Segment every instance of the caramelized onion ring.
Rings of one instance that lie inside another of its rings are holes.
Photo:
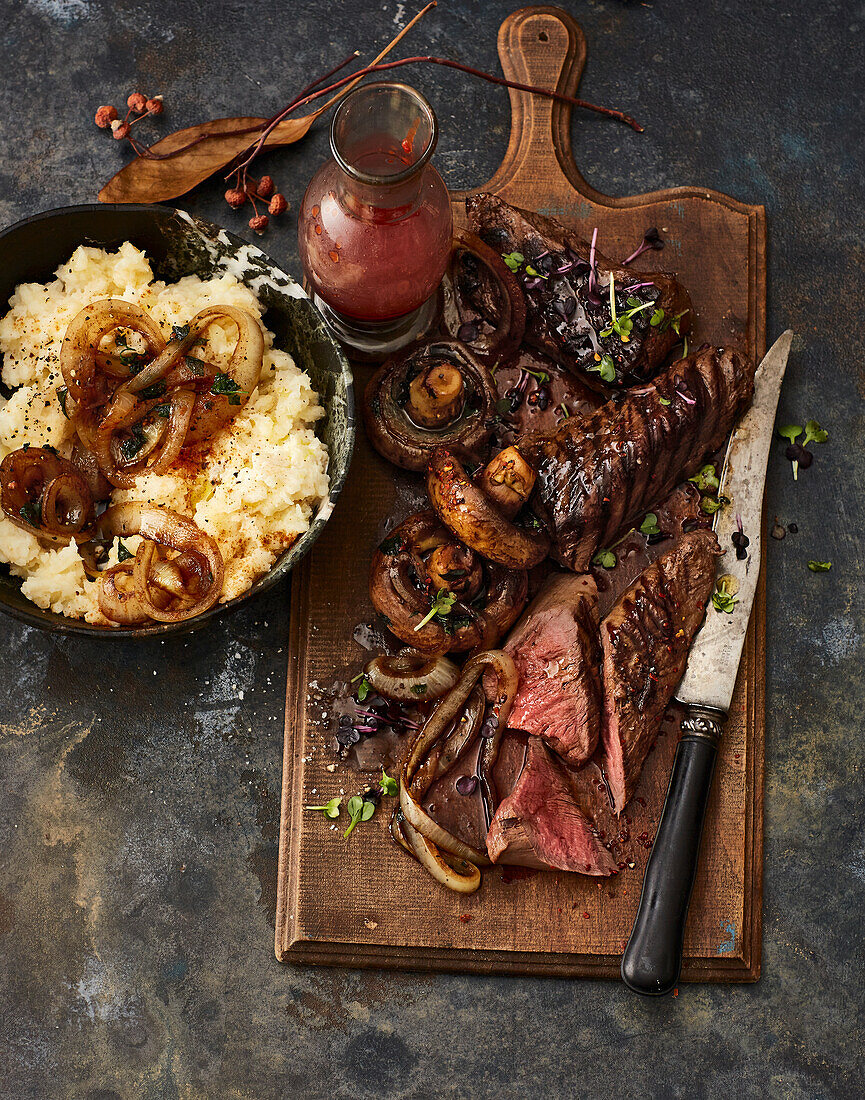
[[[6,517],[19,527],[44,540],[57,545],[64,545],[93,521],[94,511],[93,497],[85,480],[72,463],[58,455],[53,449],[27,446],[10,452],[0,464],[0,504]]]
[[[494,380],[488,369],[459,343],[441,341],[413,348],[387,361],[370,379],[366,387],[362,404],[363,419],[370,442],[383,457],[400,467],[418,472],[425,471],[430,454],[437,445],[458,446],[468,454],[479,454],[492,434],[497,396]],[[458,415],[451,421],[435,428],[424,427],[412,420],[406,408],[410,398],[409,385],[413,377],[442,360],[456,368],[463,378],[466,393]]]
[[[404,819],[403,828],[416,856],[437,880],[453,889],[460,889],[460,880],[468,880],[476,890],[480,880],[479,866],[489,865],[488,855],[460,840],[432,819],[422,806],[421,801],[436,774],[441,747],[436,745],[448,730],[470,698],[486,668],[491,667],[496,674],[498,683],[493,715],[495,720],[495,738],[499,740],[505,727],[517,691],[518,679],[516,668],[510,656],[503,651],[490,651],[471,658],[465,666],[457,684],[442,700],[417,734],[404,759],[400,775],[400,805]],[[468,867],[455,870],[443,860],[437,848],[465,862]],[[428,842],[422,846],[415,844],[406,825]],[[459,876],[450,882],[448,871]]]
[[[527,569],[540,563],[549,553],[550,542],[546,532],[519,527],[501,513],[478,485],[469,478],[462,463],[452,452],[444,448],[436,448],[430,459],[427,476],[427,490],[432,505],[439,517],[458,539],[489,560],[513,569]]]
[[[110,507],[97,521],[97,535],[102,538],[123,537],[139,533],[145,541],[139,549],[132,571],[136,598],[139,604],[146,609],[147,617],[162,622],[179,622],[201,614],[216,603],[223,588],[224,568],[222,556],[215,541],[190,520],[168,509],[133,502]],[[191,593],[187,587],[184,597],[174,601],[182,606],[162,606],[162,596],[154,597],[153,586],[150,582],[150,568],[154,565],[156,548],[154,544],[180,552],[171,564],[180,569],[185,579],[195,577],[197,590]],[[191,568],[192,559],[202,559],[202,567]],[[112,617],[102,608],[107,617]]]
[[[459,668],[443,656],[432,657],[422,654],[404,652],[395,656],[381,655],[370,661],[364,669],[367,680],[377,693],[387,698],[403,702],[417,703],[435,700],[452,688],[459,677]]]
[[[525,294],[518,278],[505,264],[500,254],[474,234],[463,230],[455,230],[449,272],[449,286],[445,285],[442,317],[445,328],[456,339],[463,326],[461,313],[458,265],[460,254],[465,252],[475,257],[491,274],[498,288],[500,299],[495,328],[491,334],[480,333],[473,340],[463,340],[478,357],[491,364],[502,360],[515,351],[521,343],[525,330],[527,305]]]
[[[105,399],[97,382],[98,366],[106,367],[104,356],[100,356],[100,345],[103,338],[118,328],[126,328],[139,334],[144,339],[147,355],[158,356],[165,346],[165,340],[156,322],[140,307],[122,300],[109,298],[90,304],[80,311],[69,324],[61,347],[60,366],[64,381],[73,404],[68,410],[71,416],[76,407],[89,407]],[[116,377],[114,365],[106,372]]]

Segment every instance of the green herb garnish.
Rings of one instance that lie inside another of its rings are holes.
[[[126,547],[122,541],[118,541],[118,563],[123,562],[134,557],[134,556]]]
[[[670,406],[672,401],[668,398],[659,395],[658,399],[660,404],[664,406]]]
[[[68,387],[62,386],[57,389],[57,398],[64,416],[68,419],[69,417],[67,410]]]
[[[319,811],[323,812],[325,817],[334,820],[339,817],[342,799],[340,796],[336,796],[329,800],[326,804],[305,806],[304,809],[312,811]]]
[[[350,798],[347,804],[347,809],[351,819],[348,827],[343,835],[347,838],[352,832],[359,822],[368,820],[374,815],[376,807],[374,802],[365,800],[361,795],[355,795]]]
[[[664,319],[665,315],[664,309],[659,307],[652,314],[650,320],[650,324],[652,327],[656,327],[660,326]]]
[[[426,694],[427,690],[427,684],[418,684],[416,685],[412,685],[411,690],[413,694],[420,696]]]
[[[649,512],[645,517],[639,529],[641,533],[648,536],[657,535],[661,533],[657,520],[657,514]]]
[[[170,403],[163,403],[154,407],[153,412],[161,418],[169,418],[171,413],[171,407]]]
[[[502,254],[502,258],[509,269],[514,273],[518,272],[525,259],[524,255],[517,251],[515,251],[508,254]]]
[[[428,613],[414,628],[415,632],[419,631],[431,620],[435,617],[445,617],[449,615],[456,600],[456,595],[451,593],[445,589],[440,589],[436,593]]]
[[[162,397],[166,392],[166,383],[160,380],[141,390],[139,395],[142,399],[147,400]]]
[[[805,426],[805,437],[802,445],[807,447],[810,442],[823,443],[827,441],[828,437],[828,432],[820,427],[817,421],[812,419],[808,421]]]
[[[399,784],[397,779],[388,775],[383,767],[380,783],[382,793],[387,796],[395,796],[398,792],[399,788]]]
[[[131,461],[134,457],[142,448],[146,442],[146,438],[143,430],[140,424],[136,424],[131,430],[131,435],[121,443],[119,448],[124,460]]]
[[[533,371],[526,368],[522,368],[526,370],[526,373],[535,378],[542,384],[550,381],[550,375],[544,371]]]
[[[238,384],[226,373],[218,372],[213,379],[210,389],[211,394],[217,396],[226,396],[230,405],[240,405],[241,394],[246,392],[240,390]]]
[[[394,555],[402,550],[404,546],[402,536],[398,535],[392,535],[384,540],[379,546],[379,550],[383,553],[389,556]]]
[[[356,692],[358,702],[364,702],[368,695],[371,689],[371,685],[364,673],[360,673],[350,681],[353,684],[359,682]]]
[[[712,515],[719,511],[724,505],[729,503],[729,499],[723,496],[716,498],[709,496],[704,496],[701,500],[700,506],[705,515]]]
[[[172,339],[178,341],[183,341],[187,339],[190,332],[190,328],[188,324],[184,325],[174,325],[172,328]]]
[[[590,365],[588,369],[599,373],[601,379],[606,382],[611,382],[615,381],[615,364],[612,356],[608,354],[604,354],[597,363]]]
[[[723,577],[718,580],[716,591],[712,595],[712,602],[717,612],[732,614],[735,605],[738,601],[736,596],[730,591],[731,583],[727,577]]]
[[[688,479],[692,483],[702,492],[716,491],[719,487],[719,481],[716,469],[713,464],[706,464],[700,469],[696,475]]]
[[[809,569],[813,572],[828,572],[832,566],[832,562],[809,560],[807,564]]]
[[[42,517],[40,501],[29,501],[22,506],[19,510],[19,516],[29,525],[37,529],[41,525]]]
[[[612,550],[606,549],[602,549],[596,553],[592,560],[594,564],[599,565],[608,570],[612,569],[616,566],[617,562],[616,554]]]
[[[615,295],[615,281],[611,274],[609,286],[610,296],[611,324],[599,333],[600,337],[605,338],[615,332],[623,343],[627,343],[630,339],[630,335],[633,327],[633,317],[645,309],[651,308],[652,303],[640,303],[635,299],[637,305],[617,314]],[[632,301],[629,297],[628,302]]]

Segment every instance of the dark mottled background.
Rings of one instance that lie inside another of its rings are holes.
[[[647,125],[644,136],[584,114],[573,123],[577,160],[590,182],[612,195],[698,182],[768,208],[770,336],[791,325],[802,337],[781,399],[784,421],[818,417],[832,437],[796,485],[777,447],[770,468],[769,513],[799,524],[799,534],[768,545],[769,628],[764,977],[755,987],[682,987],[678,999],[643,1003],[616,984],[377,974],[281,967],[272,952],[288,591],[286,586],[191,639],[131,646],[53,638],[4,619],[0,627],[2,775],[0,818],[0,1094],[5,1098],[92,1100],[306,1097],[824,1097],[861,1096],[865,871],[861,761],[863,617],[861,545],[863,527],[862,166],[863,5],[849,2],[618,2],[566,4],[586,30],[591,48],[583,94],[633,112]],[[383,45],[415,5],[365,0],[274,0],[265,4],[219,0],[4,0],[0,25],[0,223],[68,202],[90,201],[126,153],[91,123],[96,105],[122,101],[133,87],[166,95],[163,130],[224,114],[274,112],[296,88],[351,50]],[[509,120],[507,93],[439,70],[412,73],[441,115],[438,166],[454,188],[487,180],[505,149]],[[410,52],[430,50],[495,70],[497,26],[513,5],[503,0],[450,0],[413,32]],[[271,155],[267,164],[296,209],[305,183],[326,151],[321,127],[300,148]],[[246,220],[228,210],[215,183],[201,188],[183,205],[244,232]],[[287,215],[264,246],[297,272],[293,219]],[[810,574],[808,558],[832,560],[831,574]]]

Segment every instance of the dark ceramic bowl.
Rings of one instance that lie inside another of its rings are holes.
[[[114,248],[128,240],[147,253],[157,279],[172,282],[192,273],[204,278],[227,269],[255,291],[266,310],[263,321],[275,335],[275,346],[290,353],[299,367],[308,373],[327,411],[318,428],[329,453],[330,494],[304,535],[246,593],[186,622],[133,628],[98,627],[39,608],[20,593],[20,579],[10,576],[7,566],[0,566],[0,608],[29,625],[80,635],[139,637],[192,630],[273,586],[293,568],[319,537],[345,481],[353,450],[355,429],[352,375],[347,361],[302,288],[257,248],[224,229],[168,207],[140,205],[85,205],[49,211],[24,220],[0,233],[0,312],[4,313],[18,283],[48,280],[80,244]],[[10,392],[0,386],[4,398]]]

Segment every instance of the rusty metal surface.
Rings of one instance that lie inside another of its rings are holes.
[[[272,950],[288,591],[285,587],[192,639],[113,647],[49,636],[0,620],[0,658],[5,675],[0,711],[0,1094],[13,1100],[151,1100],[165,1098],[582,1096],[655,1097],[851,1097],[861,1094],[865,868],[861,774],[863,580],[860,556],[865,517],[861,447],[865,380],[858,344],[864,197],[858,143],[863,13],[848,3],[606,3],[566,4],[584,27],[591,46],[583,93],[635,112],[648,127],[642,137],[590,116],[574,122],[578,160],[590,182],[613,195],[696,181],[768,207],[770,334],[791,326],[800,336],[781,398],[784,422],[817,417],[832,437],[796,484],[777,444],[769,458],[769,514],[800,529],[768,547],[768,725],[763,979],[755,987],[682,987],[679,997],[648,1005],[610,983],[388,975],[279,967]],[[412,10],[391,0],[257,5],[196,0],[22,0],[3,9],[0,221],[6,224],[37,210],[90,199],[121,159],[118,144],[92,126],[94,108],[141,88],[166,95],[166,128],[245,110],[272,112],[298,87],[354,48],[384,43]],[[411,72],[439,112],[442,136],[436,158],[450,187],[468,187],[488,178],[503,154],[510,117],[506,94],[451,73]],[[407,44],[496,69],[495,31],[513,3],[451,0]],[[326,144],[323,128],[296,150],[273,154],[266,163],[295,208]],[[196,191],[183,206],[234,228],[245,224],[223,204],[216,181]],[[293,221],[289,217],[264,240],[266,249],[297,271]],[[834,562],[828,575],[808,572],[811,558]]]

